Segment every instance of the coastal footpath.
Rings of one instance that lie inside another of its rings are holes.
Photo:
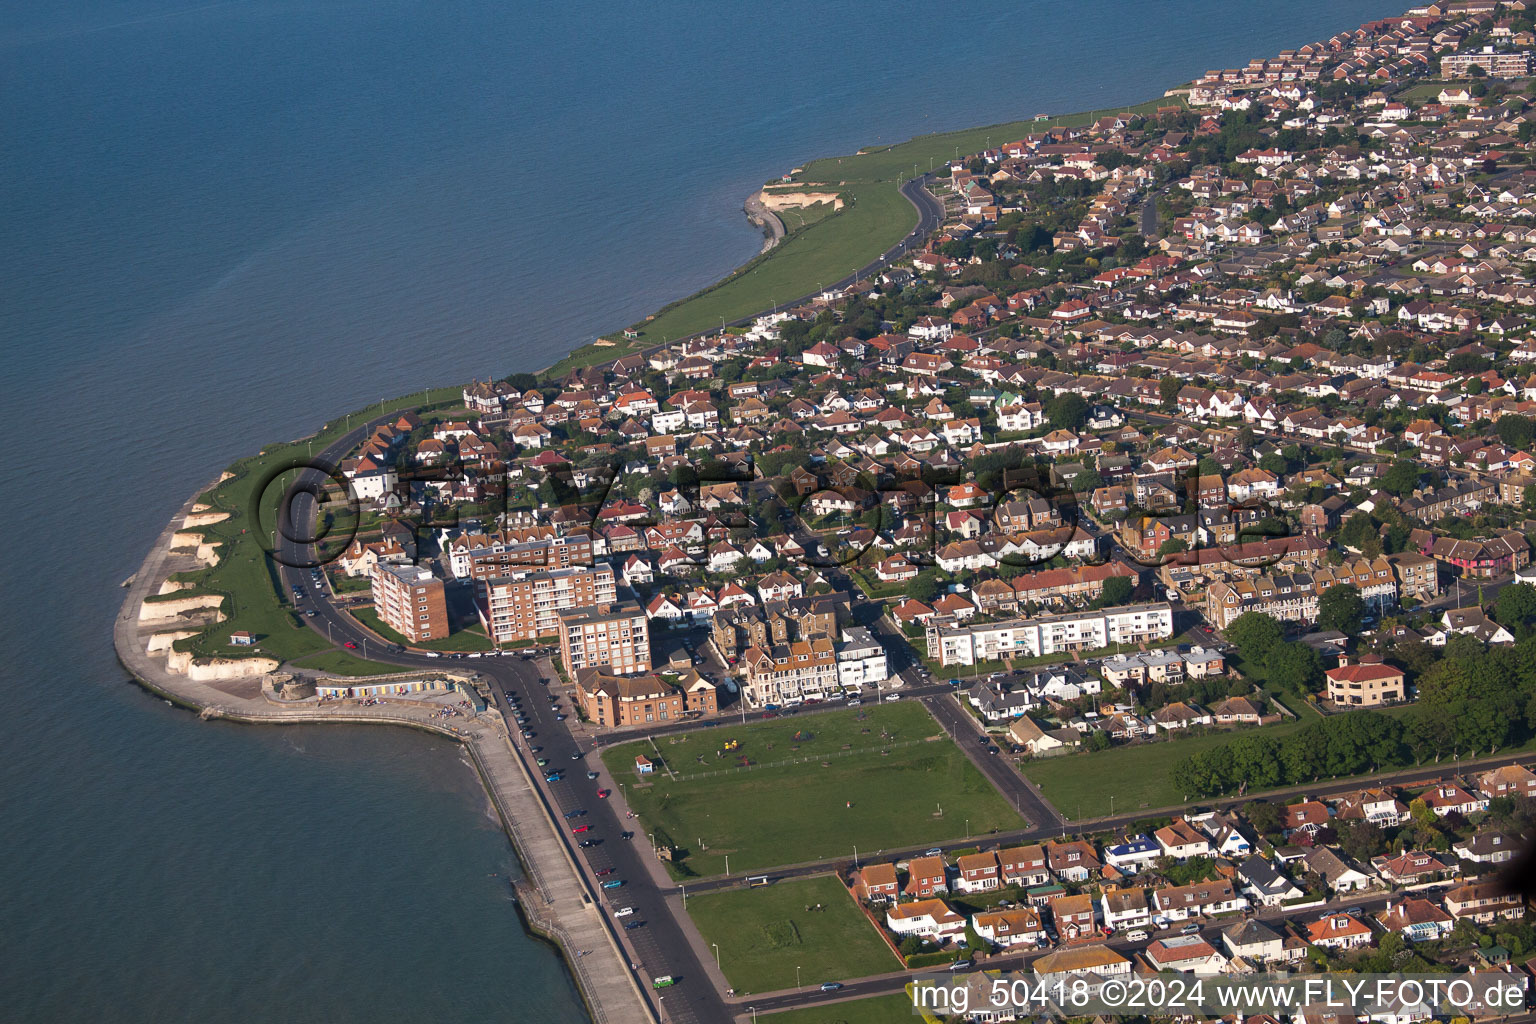
[[[166,588],[170,576],[197,563],[197,551],[188,552],[179,533],[200,514],[195,497],[189,500],[157,539],[132,582],[114,626],[114,643],[120,663],[148,690],[173,703],[197,711],[201,718],[276,725],[320,723],[379,724],[419,729],[462,743],[471,757],[531,883],[517,887],[527,926],[556,945],[573,972],[593,1020],[600,1024],[657,1020],[605,915],[569,853],[525,765],[512,744],[503,719],[495,710],[446,715],[451,700],[384,700],[364,706],[318,701],[313,697],[288,701],[273,659],[179,659],[174,666],[166,635],[184,635],[205,612],[188,608],[188,626],[177,630],[158,607],[145,619],[146,599]],[[470,684],[472,673],[436,673]],[[424,673],[401,672],[399,679],[418,678]]]

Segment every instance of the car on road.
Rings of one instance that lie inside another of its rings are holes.
[[[599,789],[597,792],[597,796],[601,799],[605,799],[609,797],[611,791],[607,789]]]
[[[572,829],[573,834],[582,834],[590,831],[592,826],[585,824],[576,826]]]
[[[599,774],[595,771],[589,771],[585,774],[588,780],[595,780],[599,778]]]
[[[616,910],[613,915],[617,918],[627,917],[633,915],[634,911],[633,907],[627,907]]]
[[[943,852],[941,848],[934,847],[926,851],[925,856],[941,856]]]
[[[602,883],[602,888],[610,890],[619,888],[624,885],[624,881],[620,878],[615,880],[609,880]]]
[[[556,773],[552,773],[545,776],[545,781],[548,783],[554,783],[563,781],[563,776],[557,772]]]
[[[629,841],[633,839],[634,832],[630,831],[623,831],[620,835],[621,840]]]
[[[530,752],[536,754],[542,752],[542,746],[534,745],[529,748]]]
[[[955,971],[968,970],[974,967],[974,960],[970,959],[957,960],[948,967],[948,971]]]
[[[591,848],[599,845],[600,840],[594,839],[587,839],[580,841],[579,846],[582,848]]]
[[[429,652],[425,652],[425,656],[431,658],[441,658],[442,654],[440,652],[430,651]]]
[[[348,649],[354,650],[358,648],[358,646],[355,642],[351,641],[346,641],[343,646]]]
[[[568,819],[584,816],[587,812],[583,809],[578,808],[565,813],[563,816]]]
[[[886,702],[898,700],[901,698],[901,694],[896,693],[892,693],[885,696],[885,700]]]
[[[562,713],[555,715],[555,721],[565,721],[568,716]]]
[[[626,930],[631,930],[643,927],[645,925],[645,921],[641,920],[626,922],[624,926]]]
[[[536,761],[536,765],[540,767],[545,767],[549,764],[549,760],[546,758],[538,758]]]
[[[1197,923],[1190,923],[1180,929],[1180,935],[1186,935],[1195,934],[1200,931],[1200,925]]]
[[[671,986],[675,984],[673,977],[669,975],[665,975],[654,978],[652,983],[654,988],[658,989]]]
[[[999,754],[999,748],[994,745],[989,745],[987,748],[987,753],[991,755],[995,755]]]
[[[820,985],[820,990],[824,992],[831,992],[840,990],[844,986],[840,983],[836,982],[827,982]]]
[[[954,688],[959,688],[961,685],[961,680],[959,679],[953,678],[948,681],[948,685]]]
[[[570,756],[570,760],[580,760],[583,756],[579,750],[572,752]]]
[[[856,699],[851,699],[846,702],[846,706],[853,707],[860,706],[862,702],[860,699],[854,698]]]
[[[309,609],[305,613],[307,617],[314,617],[317,615],[317,611],[313,609]]]
[[[525,739],[529,739],[533,738],[536,734],[533,730],[529,729],[523,729],[521,734]]]

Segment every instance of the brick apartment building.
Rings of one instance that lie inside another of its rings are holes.
[[[424,567],[377,562],[371,569],[372,592],[375,609],[385,625],[412,643],[444,638],[449,635],[444,583]]]
[[[610,565],[600,563],[594,566],[574,566],[557,569],[516,573],[485,578],[480,581],[477,605],[482,623],[493,641],[499,644],[556,635],[559,631],[557,617],[560,611],[614,604],[616,597],[615,577]]]
[[[573,677],[583,669],[594,668],[620,675],[632,675],[649,672],[652,666],[646,617],[642,608],[635,602],[627,602],[557,612],[557,626],[562,662]]]

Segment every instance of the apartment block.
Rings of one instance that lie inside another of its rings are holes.
[[[627,602],[618,604],[557,612],[557,628],[563,665],[573,676],[583,669],[594,668],[616,675],[631,675],[649,672],[652,666],[646,616],[638,603]]]
[[[384,624],[413,643],[447,637],[449,633],[444,584],[424,567],[377,562],[371,572],[373,602],[377,612]]]
[[[1495,52],[1489,48],[1479,52],[1456,53],[1441,57],[1441,76],[1447,78],[1465,77],[1472,66],[1481,67],[1491,78],[1520,78],[1530,76],[1532,69],[1532,55],[1531,51],[1511,52]]]
[[[1118,607],[1097,611],[961,626],[934,623],[927,631],[928,654],[945,666],[1016,657],[1031,657],[1167,639],[1173,635],[1172,609],[1166,602]]]
[[[611,566],[600,563],[594,566],[574,566],[555,570],[524,572],[486,578],[480,581],[477,605],[481,620],[492,640],[498,644],[557,635],[560,611],[614,604],[616,597],[615,577]]]
[[[667,685],[652,673],[630,676],[618,676],[593,668],[585,668],[575,672],[576,698],[589,720],[600,726],[620,727],[681,720],[686,709],[686,696],[681,690]]]

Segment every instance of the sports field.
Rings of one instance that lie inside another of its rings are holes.
[[[675,847],[681,856],[670,868],[680,877],[717,875],[729,869],[733,874],[834,857],[873,856],[883,850],[1021,827],[1021,819],[919,704],[902,702],[737,724],[728,723],[684,734],[624,744],[607,750],[602,757],[641,821],[643,833],[656,836],[658,845]],[[653,774],[641,777],[635,770],[636,754],[662,761]]]

